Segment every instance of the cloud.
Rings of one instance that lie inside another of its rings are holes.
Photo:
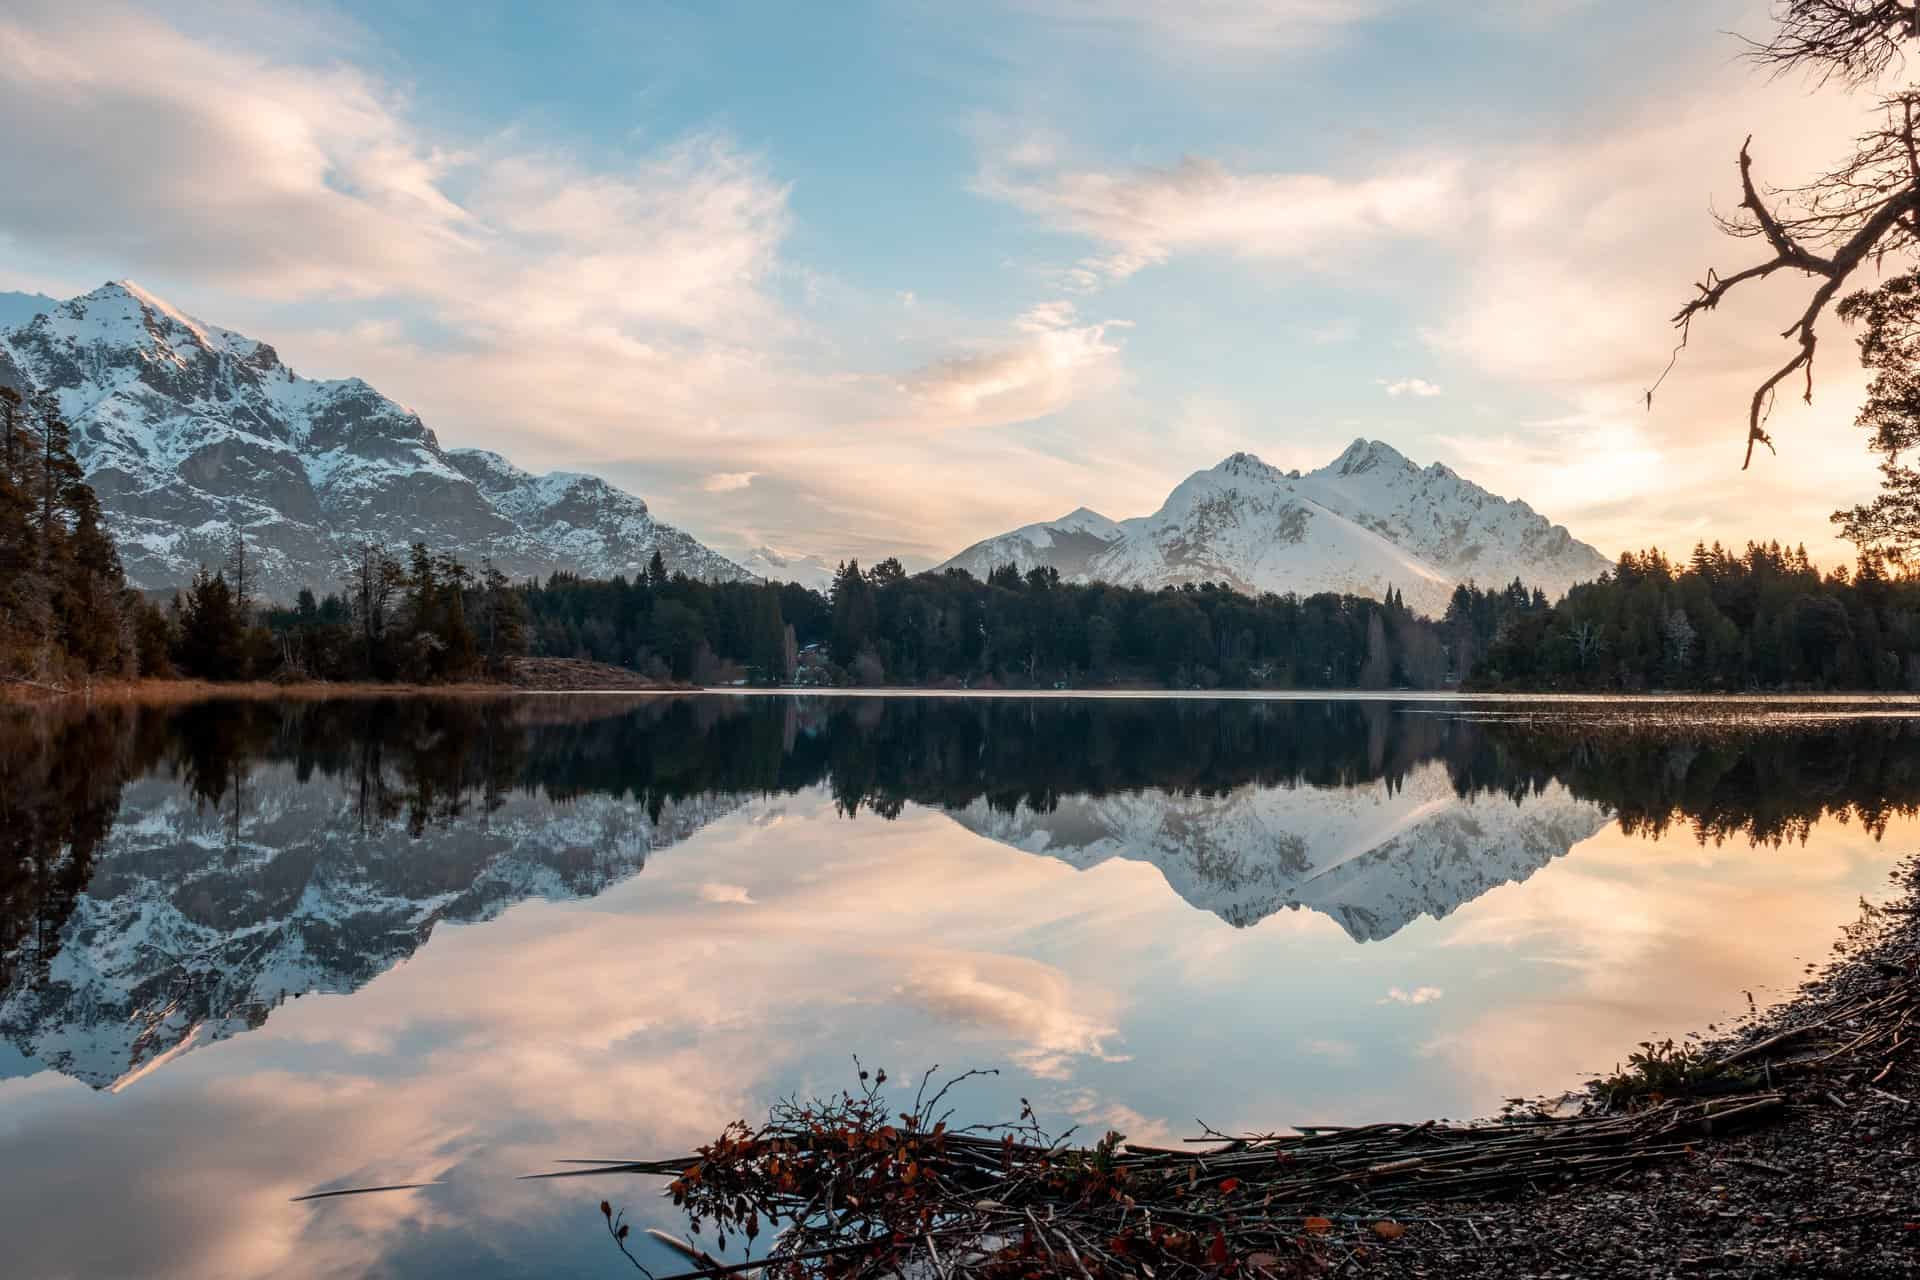
[[[1065,975],[1051,966],[1022,957],[958,953],[921,959],[900,988],[899,995],[949,1023],[976,1026],[1024,1045],[1012,1055],[1033,1074],[1050,1079],[1066,1079],[1075,1057],[1091,1057],[1105,1061],[1126,1061],[1106,1049],[1105,1042],[1118,1034],[1117,1027],[1084,1009],[1090,993],[1076,992]]]
[[[709,882],[699,885],[697,892],[700,901],[711,904],[734,905],[752,905],[754,900],[747,889],[742,886],[731,884]]]
[[[1384,388],[1387,395],[1394,398],[1409,396],[1420,398],[1439,397],[1442,393],[1442,387],[1419,377],[1404,377],[1394,380],[1378,379],[1377,383]]]
[[[1374,174],[1346,177],[1314,172],[1236,171],[1211,158],[1191,155],[1170,166],[1120,170],[1061,166],[1055,148],[1019,138],[990,144],[974,184],[981,192],[1032,213],[1054,229],[1084,236],[1106,245],[1106,251],[1083,258],[1065,273],[1068,284],[1083,290],[1128,277],[1184,252],[1208,252],[1276,261],[1324,272],[1335,267],[1362,246],[1381,239],[1430,238],[1443,234],[1450,214],[1465,205],[1455,161],[1440,157],[1406,157]]]
[[[1122,320],[1081,323],[1073,302],[1061,300],[1038,303],[1016,319],[1013,325],[1017,339],[986,344],[974,352],[943,358],[911,374],[904,384],[912,396],[935,411],[938,417],[958,425],[981,420],[1022,421],[1052,412],[1117,381],[1119,348],[1108,330],[1127,326]]]
[[[1742,66],[1679,66],[1686,82],[1638,87],[1648,105],[1615,113],[1607,128],[1487,153],[1472,180],[1481,200],[1450,248],[1460,283],[1426,336],[1430,345],[1511,389],[1507,400],[1539,408],[1490,432],[1454,432],[1455,462],[1499,492],[1519,493],[1609,552],[1659,543],[1682,550],[1700,536],[1740,541],[1803,531],[1812,551],[1830,562],[1851,554],[1825,535],[1827,511],[1871,493],[1874,473],[1851,421],[1863,382],[1841,325],[1826,322],[1813,407],[1783,394],[1770,424],[1785,466],[1764,452],[1742,473],[1746,405],[1754,387],[1791,352],[1778,333],[1805,303],[1804,282],[1783,280],[1741,289],[1693,326],[1689,344],[1649,407],[1644,394],[1669,361],[1677,337],[1667,321],[1710,265],[1726,272],[1758,259],[1754,243],[1722,237],[1708,213],[1739,201],[1736,152],[1751,132],[1757,177],[1777,186],[1805,181],[1831,164],[1864,119],[1865,102],[1750,75]]]
[[[1390,988],[1385,997],[1375,1002],[1382,1005],[1392,1003],[1407,1005],[1422,1005],[1441,999],[1444,994],[1443,989],[1430,986],[1422,986],[1409,990],[1397,986]]]
[[[131,8],[18,5],[0,17],[0,114],[37,124],[0,135],[0,170],[60,175],[60,181],[0,184],[0,255],[96,280],[96,265],[144,280],[187,310],[270,341],[304,374],[360,376],[419,412],[447,443],[498,448],[523,465],[609,472],[644,492],[658,513],[710,541],[745,537],[721,525],[710,495],[752,486],[757,517],[790,544],[831,556],[963,545],[1012,500],[980,501],[979,469],[1004,470],[978,449],[969,474],[933,439],[941,429],[1025,423],[1121,384],[1115,320],[1077,321],[1069,304],[1044,303],[985,340],[974,323],[891,287],[862,295],[783,257],[793,221],[789,186],[762,157],[720,129],[584,153],[525,124],[465,136],[417,111],[402,83],[355,64],[348,44],[323,66],[294,59],[276,7],[243,10],[205,40]],[[850,350],[824,326],[823,312],[861,340],[910,324],[912,345]],[[911,502],[872,480],[877,473],[916,475]],[[752,457],[752,474],[727,464]]]
[[[617,331],[657,323],[708,334],[764,317],[768,307],[759,292],[787,226],[786,189],[724,135],[696,135],[592,173],[562,150],[511,131],[480,140],[437,137],[416,123],[404,92],[345,62],[315,68],[196,39],[129,9],[80,13],[31,6],[0,24],[0,112],[40,123],[0,138],[0,160],[11,172],[59,172],[59,183],[9,183],[0,194],[0,227],[32,244],[124,259],[140,267],[264,294],[417,298],[463,329],[528,335],[562,325]]]
[[[1018,8],[1082,31],[1105,32],[1143,41],[1150,47],[1169,41],[1211,49],[1256,52],[1290,52],[1321,47],[1347,28],[1375,18],[1393,7],[1395,0],[1193,0],[1174,6],[1151,0],[1018,0]]]

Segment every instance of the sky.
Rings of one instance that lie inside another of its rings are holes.
[[[1738,204],[1736,153],[1749,133],[1759,176],[1785,186],[1830,167],[1871,114],[1870,100],[1766,75],[1741,60],[1736,33],[1765,31],[1765,0],[1190,0],[1033,0],[517,5],[172,0],[152,6],[9,0],[0,20],[0,288],[70,296],[129,277],[200,318],[271,342],[302,375],[359,376],[419,412],[445,445],[496,447],[527,468],[592,470],[644,496],[657,514],[718,547],[931,564],[982,538],[1086,505],[1116,519],[1151,512],[1182,477],[1243,449],[1282,467],[1315,467],[1363,435],[1529,503],[1603,551],[1779,538],[1829,563],[1851,558],[1826,516],[1871,494],[1877,477],[1853,419],[1864,383],[1843,330],[1829,324],[1811,407],[1784,397],[1770,424],[1780,452],[1740,471],[1751,387],[1790,354],[1780,336],[1806,286],[1772,281],[1707,316],[1649,409],[1644,397],[1675,342],[1667,320],[1707,270],[1752,262],[1754,246],[1718,236],[1710,212]]]

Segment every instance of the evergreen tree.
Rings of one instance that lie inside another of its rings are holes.
[[[245,675],[241,668],[244,638],[243,627],[223,572],[211,574],[202,565],[181,601],[178,647],[174,656],[176,664],[185,674],[211,680],[231,680]]]
[[[511,658],[525,654],[527,641],[526,616],[522,601],[506,575],[491,558],[482,559],[478,585],[480,605],[481,636],[487,672],[496,677],[506,674]]]

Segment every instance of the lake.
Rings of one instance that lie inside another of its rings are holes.
[[[924,1069],[998,1068],[955,1095],[968,1118],[1012,1118],[1024,1097],[1048,1125],[1166,1142],[1197,1131],[1496,1114],[1505,1099],[1574,1089],[1650,1036],[1685,1035],[1788,992],[1920,840],[1920,721],[1868,702],[1809,713],[1750,703],[1736,720],[1603,701],[580,695],[9,710],[0,716],[0,1218],[9,1275],[632,1274],[604,1236],[597,1203],[606,1195],[648,1224],[682,1227],[642,1179],[515,1180],[567,1158],[677,1155],[783,1095],[853,1087],[855,1054],[907,1092]],[[312,1190],[414,1181],[428,1188],[294,1204]]]

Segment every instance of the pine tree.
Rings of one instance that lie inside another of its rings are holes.
[[[224,570],[232,595],[235,612],[245,622],[250,622],[255,606],[254,590],[244,533],[236,526],[229,529],[228,548],[225,561]]]
[[[481,607],[481,633],[487,671],[498,678],[509,670],[511,658],[524,654],[527,646],[526,621],[523,603],[507,577],[489,556],[482,560],[479,584]]]
[[[180,602],[179,644],[175,656],[178,666],[188,674],[211,680],[228,680],[239,677],[243,640],[243,626],[234,606],[233,594],[222,573],[209,574],[203,564]]]

